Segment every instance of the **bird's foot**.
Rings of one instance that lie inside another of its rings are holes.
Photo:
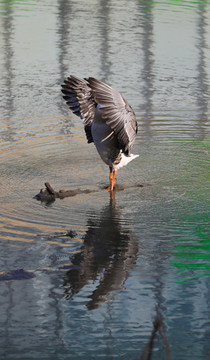
[[[106,187],[106,189],[109,193],[110,192],[114,190],[114,186],[108,185],[110,186]]]
[[[105,189],[110,192],[114,190],[114,187],[116,183],[115,180],[111,179],[110,181],[110,185]]]
[[[116,180],[117,170],[114,170],[114,173],[112,167],[110,167],[110,175],[109,173],[110,185],[105,189],[110,192],[114,190],[114,187],[116,183],[115,178]]]

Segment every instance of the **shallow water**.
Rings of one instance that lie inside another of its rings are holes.
[[[0,1],[0,98],[0,170],[1,178],[0,249],[1,253],[0,264],[0,359],[138,359],[149,339],[156,313],[162,313],[165,328],[164,332],[170,346],[173,359],[208,359],[210,354],[209,335],[210,290],[209,283],[209,165],[210,67],[210,4],[206,1],[159,1],[155,2],[121,1],[10,1]],[[104,189],[108,182],[108,168],[101,161],[93,145],[87,145],[81,121],[69,112],[60,94],[60,85],[69,73],[81,77],[94,76],[103,80],[122,92],[134,109],[138,120],[139,130],[133,150],[140,157],[119,171],[118,180],[119,188],[113,200]],[[56,189],[78,189],[91,191],[49,203],[42,203],[33,199],[47,180]],[[164,338],[159,334],[154,341],[153,359],[165,359]]]

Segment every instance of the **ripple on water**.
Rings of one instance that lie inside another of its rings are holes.
[[[94,147],[86,144],[85,136],[80,121],[76,119],[73,128],[66,118],[59,119],[55,117],[42,119],[23,119],[9,126],[1,125],[1,150],[0,155],[1,161],[1,198],[3,206],[0,214],[1,230],[1,241],[13,244],[31,244],[38,241],[37,234],[50,235],[70,229],[78,232],[81,236],[69,242],[79,241],[86,230],[89,219],[94,219],[109,200],[109,196],[103,189],[108,180],[108,169],[101,161]],[[185,196],[194,185],[192,181],[192,174],[197,174],[200,167],[204,166],[206,158],[203,154],[204,147],[200,146],[200,157],[199,164],[195,164],[193,151],[195,143],[188,140],[185,133],[180,137],[179,121],[175,122],[165,115],[149,123],[148,118],[144,128],[143,117],[139,117],[140,129],[133,152],[141,156],[125,168],[119,171],[117,182],[125,189],[116,193],[116,199],[118,206],[122,211],[123,216],[128,217],[138,209],[143,212],[155,204],[165,204],[176,201]],[[72,198],[67,198],[48,205],[38,202],[32,198],[44,185],[44,181],[49,181],[56,190],[78,188],[96,190],[95,193],[78,195]],[[47,240],[53,246],[66,247],[56,240]],[[189,131],[193,128],[188,122],[182,126]],[[149,139],[147,142],[147,134],[149,130]],[[190,174],[188,167],[191,163]],[[129,207],[125,207],[129,200]]]
[[[1,166],[0,164],[1,178],[1,200],[2,206],[0,219],[2,239],[8,239],[26,242],[34,241],[34,235],[40,232],[49,233],[71,226],[71,219],[74,226],[79,223],[79,214],[71,215],[73,204],[72,200],[69,209],[69,213],[65,215],[67,206],[62,201],[58,201],[56,210],[42,206],[33,198],[44,185],[44,181],[51,181],[53,186],[61,188],[68,186],[73,187],[77,185],[78,169],[75,165],[74,155],[77,153],[79,145],[75,146],[71,144],[80,142],[82,128],[73,128],[74,138],[70,131],[64,131],[63,124],[60,124],[58,119],[27,119],[20,119],[16,123],[17,125],[14,132],[14,126],[2,125],[0,130],[1,134],[0,152]]]

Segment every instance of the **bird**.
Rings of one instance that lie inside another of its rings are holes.
[[[81,79],[73,75],[66,78],[61,86],[62,88],[63,97],[71,111],[82,119],[88,144],[93,142],[101,158],[109,167],[109,185],[106,189],[111,192],[113,191],[116,183],[116,178],[118,170],[140,155],[131,154],[131,149],[134,143],[138,129],[135,113],[132,108],[120,93],[107,84],[93,77]]]

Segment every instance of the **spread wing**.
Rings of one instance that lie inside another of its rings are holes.
[[[93,142],[91,131],[91,126],[94,119],[95,109],[97,105],[94,100],[91,89],[87,81],[83,80],[71,75],[71,76],[67,78],[62,86],[63,97],[66,101],[67,104],[73,113],[80,117],[83,121],[87,139],[88,143]]]
[[[118,143],[120,149],[127,155],[129,155],[132,146],[135,140],[138,128],[136,118],[134,112],[131,107],[119,92],[115,90],[108,85],[94,78],[90,77],[87,81],[91,89],[92,94],[96,103],[104,106],[99,109],[101,113],[102,117],[107,124],[111,126],[116,136]]]

